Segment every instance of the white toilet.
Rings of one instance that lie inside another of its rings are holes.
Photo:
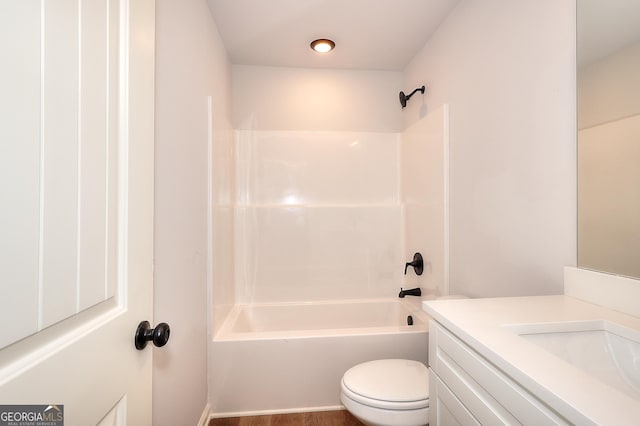
[[[341,400],[346,409],[363,423],[370,426],[423,426],[428,424],[429,402],[429,373],[427,367],[422,363],[417,361],[401,359],[382,359],[363,363],[350,368],[343,376],[341,387]]]

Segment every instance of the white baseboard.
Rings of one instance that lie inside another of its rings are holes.
[[[255,416],[265,415],[288,414],[308,412],[331,411],[345,410],[344,405],[337,405],[335,406],[308,407],[288,409],[272,410],[264,410],[237,412],[211,413],[211,418],[225,418],[232,417]]]
[[[209,421],[212,417],[210,411],[210,405],[208,402],[206,406],[205,406],[200,419],[197,424],[197,426],[208,426]]]

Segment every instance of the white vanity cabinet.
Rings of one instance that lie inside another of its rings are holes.
[[[569,422],[553,411],[541,401],[498,369],[482,356],[436,321],[431,319],[429,335],[430,392],[430,425],[450,425],[454,424],[469,425],[548,425],[569,424]]]

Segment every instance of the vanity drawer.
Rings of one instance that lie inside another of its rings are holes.
[[[430,424],[435,425],[444,425],[479,426],[481,425],[466,408],[462,403],[430,368],[430,420]]]
[[[430,322],[430,364],[433,371],[456,396],[475,418],[482,424],[525,424],[536,425],[569,424],[527,391],[496,368],[480,355],[435,321]]]

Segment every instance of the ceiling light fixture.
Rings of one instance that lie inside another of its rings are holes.
[[[335,44],[332,40],[326,39],[318,39],[311,42],[310,46],[315,52],[322,53],[327,53],[334,49],[335,45]]]

